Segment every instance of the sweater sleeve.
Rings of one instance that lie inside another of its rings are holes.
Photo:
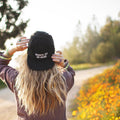
[[[67,66],[69,67],[66,69],[64,69],[63,74],[64,78],[65,76],[67,87],[67,91],[68,93],[74,84],[74,80],[75,72],[72,68],[71,66]]]
[[[3,53],[0,53],[0,79],[7,84],[7,85],[12,92],[14,92],[15,79],[18,74],[18,72],[13,68],[9,66],[8,65],[10,61],[9,59],[5,59],[7,58],[3,56]]]

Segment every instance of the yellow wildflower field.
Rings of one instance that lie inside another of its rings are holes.
[[[90,79],[85,83],[84,83],[79,92],[74,103],[76,107],[72,110],[72,115],[73,117],[69,120],[120,120],[120,61],[118,62],[117,62],[113,68],[105,70],[103,73],[96,76]]]

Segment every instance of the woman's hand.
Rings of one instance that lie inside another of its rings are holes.
[[[16,49],[15,47],[16,51],[21,51],[25,50],[28,46],[29,39],[25,38],[27,37],[22,37],[21,39],[17,41],[16,45]]]
[[[16,46],[10,48],[5,51],[3,55],[6,57],[10,57],[17,51],[21,51],[25,50],[28,46],[29,39],[25,38],[27,37],[21,37],[23,38],[19,38],[21,39],[16,42]]]
[[[65,60],[61,51],[56,51],[56,53],[52,55],[52,58],[55,63],[60,66],[63,67],[65,66],[64,61]]]

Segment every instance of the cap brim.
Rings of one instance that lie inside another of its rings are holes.
[[[52,60],[52,58],[42,59],[43,60],[35,59],[33,58],[28,55],[27,58],[27,62],[28,66],[30,69],[39,71],[42,70],[40,71],[45,70],[51,69],[54,65],[55,64]]]

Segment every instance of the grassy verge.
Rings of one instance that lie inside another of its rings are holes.
[[[113,62],[103,63],[98,63],[94,64],[88,63],[81,64],[71,65],[71,67],[75,70],[81,70],[93,68],[97,67],[106,66],[113,65],[117,62],[115,61],[111,61]]]
[[[0,79],[0,89],[5,88],[6,87],[5,83],[3,83]]]
[[[83,84],[83,85],[80,89],[78,94],[75,100],[73,101],[72,106],[72,113],[73,117],[68,120],[120,120],[120,60],[113,68],[105,70],[103,73],[91,78]]]

